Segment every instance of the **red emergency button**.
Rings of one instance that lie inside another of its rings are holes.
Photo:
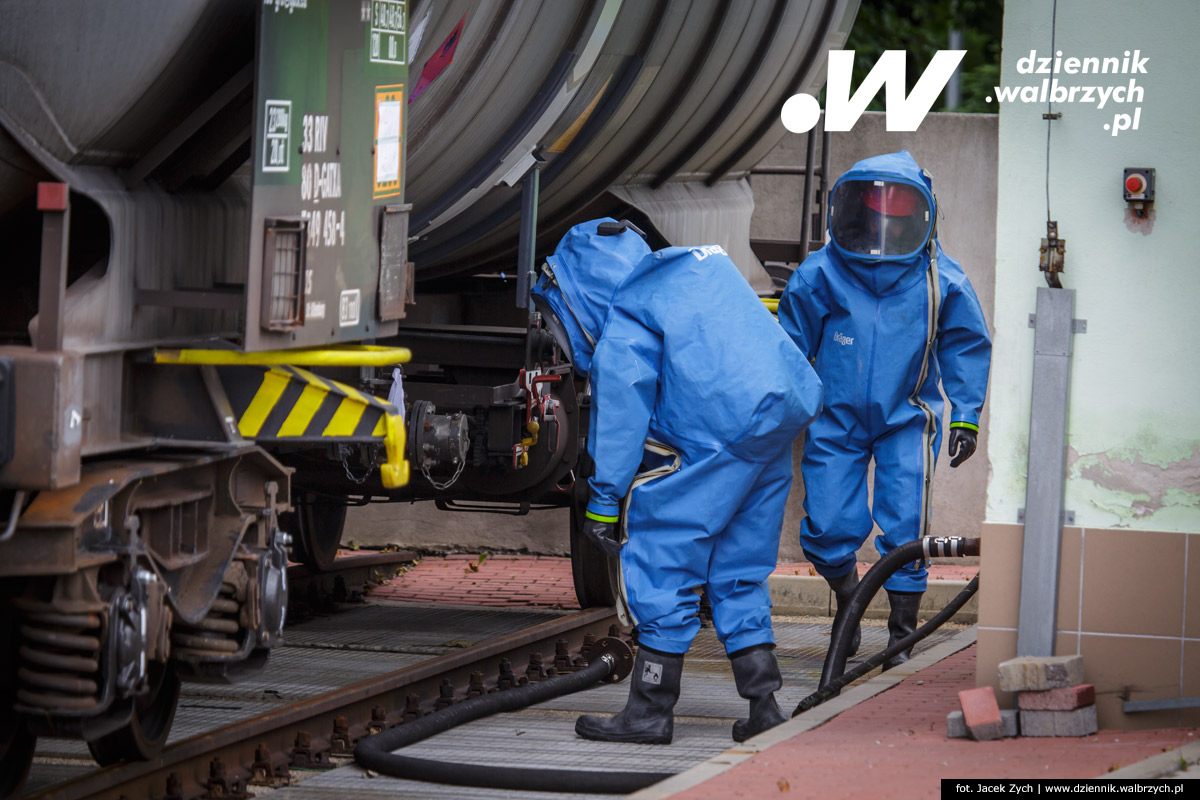
[[[1128,176],[1125,180],[1125,188],[1128,193],[1133,194],[1142,194],[1145,190],[1147,185],[1144,176],[1135,173]]]

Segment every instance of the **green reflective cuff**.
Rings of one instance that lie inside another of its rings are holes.
[[[619,521],[619,516],[607,516],[596,514],[590,511],[586,511],[585,516],[589,519],[606,523],[615,523]]]
[[[950,428],[954,428],[958,427],[967,428],[972,430],[978,432],[979,429],[977,425],[968,422],[962,421],[958,421],[950,423]]]

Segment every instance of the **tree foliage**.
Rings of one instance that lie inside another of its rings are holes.
[[[950,31],[956,29],[962,33],[962,48],[967,52],[960,66],[960,103],[955,112],[998,112],[998,104],[993,96],[991,103],[986,101],[999,81],[1003,8],[1003,0],[862,0],[846,47],[855,51],[853,85],[856,89],[885,50],[906,50],[907,91],[911,89],[938,49],[950,49]],[[944,91],[932,109],[936,111],[952,110],[946,107],[946,92]],[[868,107],[872,110],[883,110],[883,94],[879,93]]]

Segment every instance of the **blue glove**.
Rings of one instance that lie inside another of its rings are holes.
[[[952,458],[950,466],[955,469],[975,452],[977,445],[977,431],[970,428],[960,426],[951,428],[948,438],[947,451]]]

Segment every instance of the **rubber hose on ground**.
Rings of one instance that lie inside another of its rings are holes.
[[[842,686],[865,673],[871,666],[835,687],[833,682],[844,675],[848,652],[856,629],[870,603],[889,577],[906,564],[935,555],[940,556],[979,555],[979,538],[943,537],[936,538],[926,537],[895,548],[873,565],[859,583],[849,602],[843,620],[833,629],[818,691],[801,702],[793,712],[794,716],[836,695]],[[970,594],[961,594],[946,608],[959,604],[948,614],[940,614],[896,645],[895,653],[901,652],[929,635],[965,603],[976,590],[970,589]],[[889,649],[867,661],[878,659],[879,664],[894,655]],[[910,642],[906,647],[898,647],[905,642]],[[979,582],[973,580],[975,588]]]
[[[393,777],[448,784],[517,790],[582,793],[628,794],[670,777],[675,773],[588,771],[493,766],[439,761],[396,754],[391,752],[457,726],[495,713],[514,711],[595,685],[608,676],[613,668],[608,658],[602,657],[576,672],[467,700],[368,737],[359,742],[354,751],[355,760],[367,769]]]
[[[915,631],[884,650],[877,653],[847,672],[835,678],[801,701],[793,715],[806,711],[835,696],[846,686],[897,654],[910,648],[925,638],[961,609],[978,590],[978,576],[975,576],[962,591],[940,612]]]

